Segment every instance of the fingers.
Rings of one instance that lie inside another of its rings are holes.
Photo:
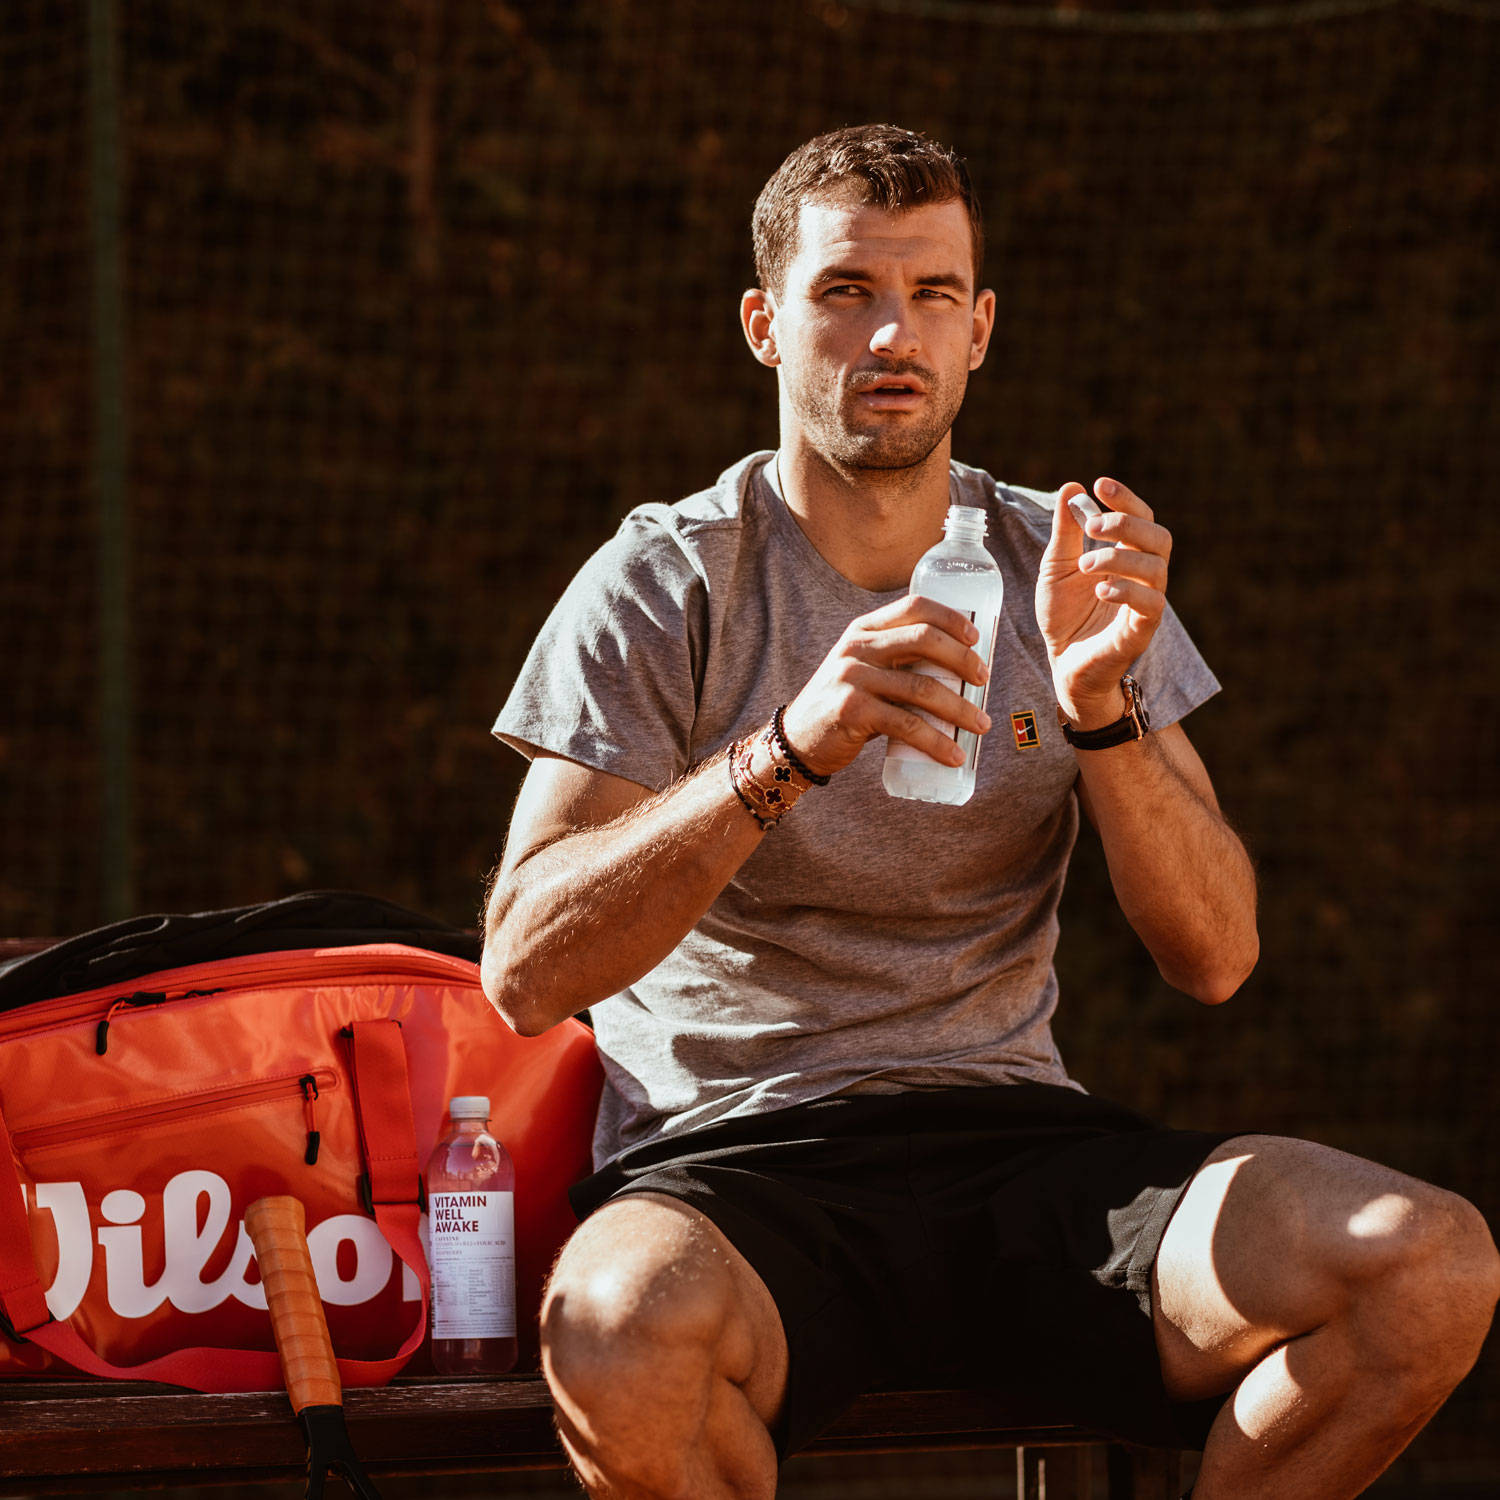
[[[966,615],[922,596],[911,596],[853,621],[840,645],[845,656],[875,666],[919,666],[926,663],[943,669],[978,687],[989,681],[989,667],[972,647],[978,643],[979,631]]]
[[[1165,611],[1165,593],[1131,580],[1120,578],[1101,579],[1095,588],[1096,597],[1105,603],[1125,606],[1134,614],[1148,620],[1158,620]]]
[[[854,621],[851,630],[882,631],[907,623],[932,625],[961,642],[971,645],[978,641],[978,631],[967,615],[922,595],[909,594]]]
[[[1070,481],[1062,487],[1053,514],[1052,532],[1047,550],[1049,554],[1071,561],[1081,555],[1086,545],[1083,523],[1087,516],[1091,498],[1083,485]]]
[[[1094,540],[1127,547],[1159,556],[1164,560],[1169,559],[1172,548],[1172,538],[1169,530],[1150,518],[1123,512],[1113,511],[1090,517],[1085,528],[1087,535]]]
[[[859,718],[868,738],[888,737],[911,745],[944,764],[959,765],[966,759],[955,734],[959,728],[980,736],[989,730],[991,720],[984,710],[955,691],[945,683],[924,672],[866,668],[852,672],[850,716]]]
[[[1095,481],[1094,491],[1110,510],[1142,517],[1149,521],[1153,518],[1153,512],[1147,504],[1124,484],[1111,478],[1102,477]]]
[[[1096,579],[1095,594],[1102,601],[1125,604],[1143,615],[1159,616],[1164,608],[1172,537],[1168,530],[1156,522],[1148,505],[1120,482],[1101,477],[1094,487],[1111,509],[1088,518],[1083,529],[1091,540],[1104,544],[1082,554],[1078,562],[1079,571]]]
[[[980,634],[966,615],[922,596],[907,596],[853,621],[804,688],[787,707],[783,728],[805,764],[821,774],[833,774],[851,761],[865,743],[879,736],[890,736],[921,749],[945,764],[962,764],[963,757],[954,744],[955,728],[983,734],[990,722],[977,702],[990,675],[988,666],[972,648]]]
[[[1164,527],[1154,526],[1154,514],[1147,504],[1119,481],[1103,477],[1095,481],[1094,495],[1075,481],[1062,486],[1054,515],[1053,538],[1079,528],[1092,537],[1113,535],[1113,529],[1121,526],[1130,537],[1153,538],[1170,544],[1170,535]],[[1148,550],[1157,550],[1156,546],[1148,546]]]
[[[909,705],[950,725],[979,734],[989,731],[991,720],[983,709],[939,678],[921,670],[914,671],[868,668],[851,674],[855,685],[872,695],[878,702],[896,706],[898,717],[905,714],[899,705]],[[891,733],[890,729],[882,726],[881,733]]]
[[[1080,528],[1086,528],[1089,519],[1109,512],[1111,508],[1079,486],[1073,495],[1068,492],[1076,487],[1069,485],[1064,487],[1062,503]]]
[[[920,625],[856,635],[848,642],[848,654],[854,660],[878,667],[933,666],[948,672],[980,688],[989,680],[989,667],[975,651],[936,626]]]
[[[931,733],[951,740],[954,727],[982,735],[990,729],[991,719],[978,703],[955,688],[952,675],[938,675],[932,667],[904,670],[897,667],[874,665],[850,657],[835,675],[846,699],[841,717],[871,737],[890,734],[927,749]],[[938,722],[935,729],[918,715],[927,715]]]
[[[1122,546],[1108,546],[1086,553],[1079,561],[1078,566],[1081,572],[1098,577],[1134,581],[1159,592],[1165,592],[1168,573],[1167,559],[1163,556]]]
[[[890,740],[903,742],[919,750],[939,763],[956,767],[965,764],[966,757],[954,733],[940,730],[914,711],[898,713],[884,732]]]
[[[849,763],[867,741],[885,736],[906,742],[945,764],[961,765],[964,758],[954,739],[958,727],[980,735],[990,728],[990,717],[975,703],[953,689],[951,676],[945,683],[927,671],[874,666],[847,655],[825,666],[788,707],[783,719],[784,730],[806,764],[820,773],[832,774]]]

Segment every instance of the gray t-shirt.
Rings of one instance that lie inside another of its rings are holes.
[[[1034,613],[1034,587],[1057,496],[997,484],[987,473],[953,464],[954,503],[982,507],[1006,589],[987,705],[994,726],[981,745],[974,798],[959,808],[891,798],[881,786],[884,740],[872,742],[825,788],[811,790],[759,846],[681,944],[648,976],[590,1011],[607,1077],[594,1148],[597,1162],[658,1136],[843,1092],[1038,1081],[1073,1086],[1051,1038],[1058,900],[1078,825],[1075,755],[1060,735],[1045,647]],[[852,619],[900,597],[902,591],[870,593],[844,578],[813,548],[772,485],[767,453],[755,453],[724,473],[714,487],[679,503],[640,506],[572,581],[535,643],[493,731],[526,755],[545,750],[658,791],[760,724],[801,689]],[[1155,728],[1171,725],[1219,687],[1170,609],[1135,670]]]

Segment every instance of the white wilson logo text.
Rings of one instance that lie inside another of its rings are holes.
[[[231,1297],[252,1308],[266,1308],[263,1286],[246,1278],[255,1254],[242,1220],[232,1224],[236,1236],[232,1257],[222,1274],[206,1282],[203,1273],[231,1227],[232,1195],[228,1183],[213,1171],[194,1169],[180,1172],[166,1183],[159,1201],[165,1262],[159,1278],[146,1282],[142,1228],[153,1205],[133,1189],[118,1189],[105,1195],[100,1208],[105,1222],[94,1228],[82,1184],[75,1182],[36,1183],[34,1208],[50,1212],[59,1248],[58,1270],[45,1298],[52,1317],[64,1321],[77,1310],[88,1290],[97,1260],[102,1259],[105,1295],[112,1311],[122,1318],[143,1318],[167,1303],[183,1313],[206,1313]],[[395,1265],[402,1266],[402,1299],[417,1302],[421,1294],[416,1275],[397,1259],[374,1219],[358,1214],[340,1214],[325,1219],[310,1229],[307,1239],[320,1295],[328,1305],[354,1305],[371,1300],[385,1289]],[[341,1275],[338,1251],[346,1241],[353,1246],[352,1272]]]

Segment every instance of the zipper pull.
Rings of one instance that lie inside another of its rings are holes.
[[[314,1165],[318,1157],[320,1141],[320,1133],[316,1127],[315,1102],[320,1095],[314,1075],[309,1074],[301,1076],[299,1083],[303,1095],[307,1128],[307,1145],[304,1160],[307,1165]]]
[[[96,1026],[96,1055],[104,1056],[108,1048],[108,1036],[110,1024],[116,1012],[125,1007],[135,1008],[160,1004],[167,999],[165,992],[138,992],[132,995],[121,997],[112,1002],[105,1016]]]
[[[112,1002],[105,1016],[96,1026],[96,1055],[103,1056],[107,1053],[109,1026],[116,1012],[124,1007],[137,1008],[162,1004],[169,998],[166,992],[138,992],[132,995],[121,997]],[[207,996],[219,993],[217,989],[207,990],[191,990],[183,992],[178,998],[191,998]]]
[[[108,1033],[111,1020],[117,1011],[130,1003],[125,999],[117,999],[110,1006],[104,1018],[100,1020],[96,1028],[96,1055],[102,1056],[106,1054],[108,1046]]]

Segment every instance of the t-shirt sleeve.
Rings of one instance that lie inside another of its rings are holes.
[[[1153,730],[1165,728],[1177,722],[1220,690],[1220,684],[1200,654],[1170,604],[1150,644],[1133,668]]]
[[[540,751],[556,754],[659,792],[686,771],[696,704],[694,657],[704,603],[704,582],[663,523],[638,513],[626,518],[618,534],[583,566],[545,622],[492,729],[496,736],[530,758]]]

